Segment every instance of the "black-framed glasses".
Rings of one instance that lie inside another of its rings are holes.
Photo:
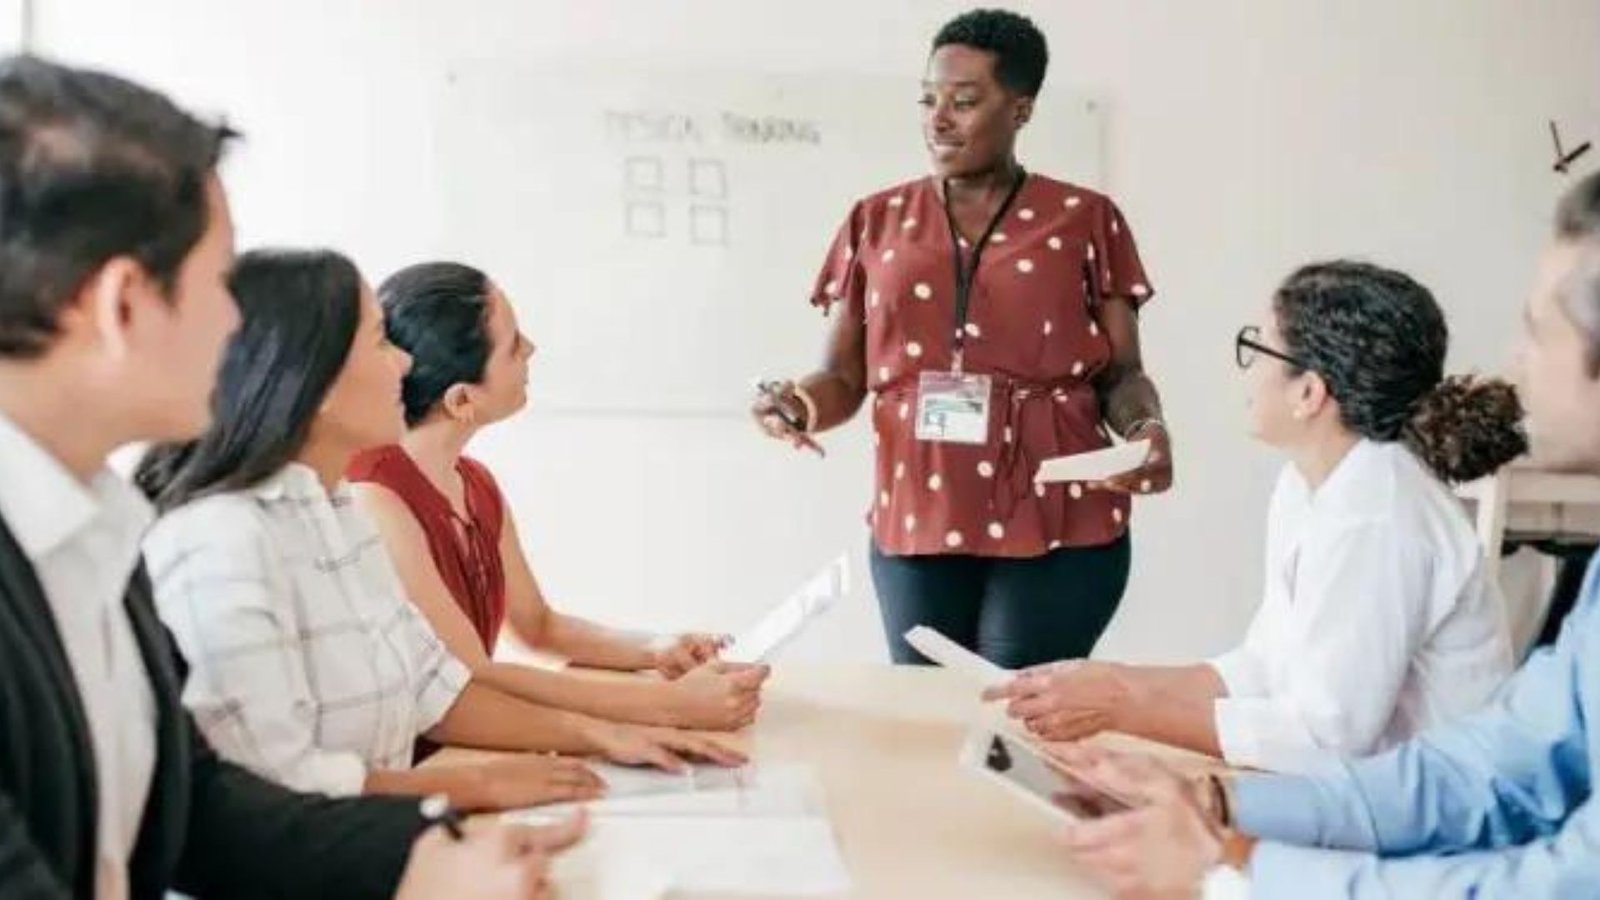
[[[1305,370],[1311,368],[1288,354],[1268,346],[1261,341],[1261,329],[1256,326],[1245,326],[1238,332],[1235,342],[1236,362],[1240,369],[1248,369],[1260,355],[1271,357],[1292,365],[1298,369]]]

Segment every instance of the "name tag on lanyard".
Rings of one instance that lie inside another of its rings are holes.
[[[919,441],[971,444],[984,444],[988,442],[992,383],[989,376],[966,374],[962,370],[966,326],[970,309],[972,287],[983,252],[997,226],[1015,200],[1026,178],[1026,173],[1019,167],[1010,190],[973,249],[970,265],[963,261],[956,224],[950,207],[948,180],[944,185],[944,205],[950,233],[955,282],[954,372],[922,372],[919,378],[915,435]]]
[[[991,398],[991,380],[989,376],[947,372],[930,371],[921,373],[919,380],[916,429],[916,438],[921,441],[981,444],[987,443]]]

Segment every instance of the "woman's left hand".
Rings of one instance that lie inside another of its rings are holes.
[[[1127,441],[1150,440],[1150,450],[1143,464],[1139,467],[1096,484],[1097,488],[1138,495],[1163,493],[1171,488],[1174,478],[1174,472],[1170,437],[1164,424],[1152,421],[1140,426],[1126,437]]]

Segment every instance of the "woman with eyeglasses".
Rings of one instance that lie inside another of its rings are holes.
[[[1359,262],[1338,261],[1302,267],[1280,287],[1260,325],[1244,328],[1234,342],[1237,364],[1248,373],[1252,433],[1288,457],[1268,510],[1264,599],[1240,647],[1206,663],[1166,667],[1080,661],[1030,669],[985,697],[1009,700],[1008,713],[1045,740],[1075,740],[1103,730],[1131,733],[1221,757],[1234,765],[1273,770],[1302,770],[1331,755],[1363,756],[1385,749],[1424,729],[1473,711],[1486,702],[1511,671],[1512,656],[1498,590],[1484,578],[1481,548],[1461,506],[1446,485],[1489,475],[1525,450],[1520,405],[1509,383],[1443,374],[1449,335],[1443,314],[1428,290],[1402,273]]]

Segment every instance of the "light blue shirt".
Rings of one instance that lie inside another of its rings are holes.
[[[1554,647],[1537,652],[1484,712],[1426,733],[1381,755],[1298,776],[1256,775],[1241,777],[1236,786],[1235,817],[1242,831],[1261,838],[1249,867],[1252,898],[1505,897],[1600,898],[1600,803],[1592,795],[1593,776],[1600,761],[1600,557],[1590,565],[1579,600]]]

